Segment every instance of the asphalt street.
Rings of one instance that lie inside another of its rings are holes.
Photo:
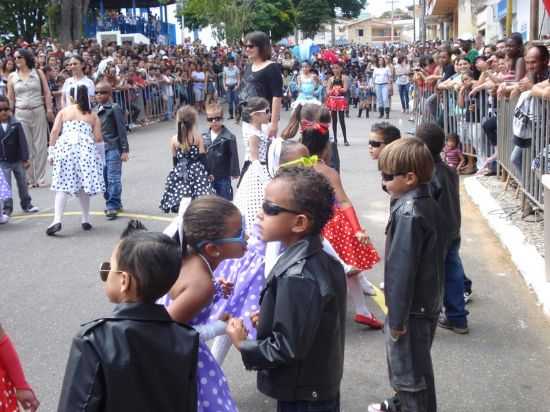
[[[33,202],[42,209],[40,214],[15,217],[6,225],[0,227],[1,263],[0,321],[14,340],[28,377],[42,403],[42,411],[55,411],[72,336],[78,331],[80,324],[110,312],[112,305],[107,301],[97,272],[100,262],[107,260],[128,218],[122,217],[113,222],[104,220],[102,198],[94,197],[92,204],[94,229],[90,232],[81,231],[78,213],[71,213],[65,218],[63,230],[56,238],[46,237],[45,230],[51,220],[53,193],[48,188],[32,189]],[[439,328],[433,350],[439,410],[444,412],[487,411],[550,411],[550,323],[543,315],[533,296],[520,278],[509,258],[471,201],[463,194],[463,242],[462,253],[465,269],[474,282],[474,297],[470,306],[470,335],[460,336]],[[123,199],[125,211],[130,215],[140,215],[149,230],[162,230],[171,216],[162,214],[158,207],[166,176],[172,165],[167,142],[176,130],[174,122],[165,122],[130,133],[131,156],[123,171]],[[376,165],[368,156],[368,132],[373,120],[357,119],[353,109],[348,124],[351,147],[339,146],[344,185],[377,249],[383,254],[384,229],[388,214],[388,196],[380,190],[380,180]],[[368,404],[392,395],[388,382],[382,333],[354,324],[352,310],[349,304],[344,381],[342,385],[343,412],[365,412]],[[256,391],[254,372],[245,371],[237,353],[233,349],[223,366],[233,394],[242,412],[274,411],[274,403]],[[394,111],[392,122],[406,132],[412,125]],[[378,264],[369,274],[370,280],[377,285],[382,279],[382,264]],[[382,309],[369,298],[369,306],[379,317],[383,317]],[[67,211],[79,212],[78,200],[70,200]],[[238,135],[238,126],[228,122],[228,126]],[[281,125],[285,124],[289,115],[285,112]],[[206,127],[203,116],[201,126]]]

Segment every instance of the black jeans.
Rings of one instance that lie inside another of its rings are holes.
[[[340,412],[340,401],[339,396],[337,399],[326,401],[293,401],[295,402],[278,401],[277,406],[277,412]]]

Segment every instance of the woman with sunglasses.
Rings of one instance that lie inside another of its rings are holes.
[[[228,319],[226,315],[222,316],[214,311],[216,303],[227,298],[232,289],[232,285],[224,280],[214,276],[214,272],[224,260],[241,258],[247,249],[247,237],[241,214],[234,204],[218,196],[205,196],[190,202],[183,201],[177,224],[170,227],[164,232],[179,239],[183,253],[183,259],[179,276],[167,295],[158,302],[164,304],[173,320],[193,326],[198,330],[201,336],[198,361],[197,378],[198,411],[207,412],[218,411],[222,404],[225,411],[236,412],[237,408],[231,394],[222,370],[205,342],[213,337],[225,334],[225,323],[220,318]]]
[[[19,49],[14,54],[17,70],[9,75],[7,86],[7,96],[10,101],[10,105],[14,110],[14,115],[23,127],[29,150],[29,156],[30,166],[27,172],[28,184],[34,187],[45,186],[45,179],[47,160],[47,151],[48,121],[53,122],[54,118],[52,102],[52,98],[46,77],[42,70],[35,68],[35,59],[31,52],[25,49]]]
[[[246,53],[251,64],[246,67],[242,79],[242,85],[239,97],[239,101],[245,104],[252,97],[263,97],[268,101],[271,112],[270,120],[267,135],[272,138],[277,136],[282,101],[283,89],[283,80],[280,66],[271,60],[272,54],[271,42],[267,34],[257,31],[248,34],[245,39],[245,45]]]
[[[82,57],[76,54],[74,54],[68,61],[67,67],[72,74],[72,76],[65,80],[62,89],[61,106],[65,107],[70,104],[70,90],[74,87],[81,85],[87,86],[88,94],[88,99],[91,103],[95,94],[95,85],[93,81],[84,75],[84,61]]]

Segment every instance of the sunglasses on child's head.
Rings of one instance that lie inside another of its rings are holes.
[[[274,203],[269,201],[265,200],[262,205],[262,209],[264,214],[268,216],[276,216],[283,212],[294,214],[302,214],[303,212],[293,210],[285,208]]]
[[[109,274],[112,270],[110,262],[102,262],[100,266],[99,273],[101,279],[104,283],[107,279]],[[112,271],[114,272],[118,273],[122,273],[122,271],[118,270],[116,271]]]
[[[245,221],[242,219],[240,231],[236,237],[231,237],[212,240],[206,240],[202,241],[197,244],[197,249],[201,249],[205,245],[208,243],[218,244],[235,243],[239,243],[245,246],[247,242],[246,240]]]
[[[407,174],[405,173],[399,173],[389,174],[382,172],[381,171],[382,179],[382,180],[386,182],[389,181],[393,181],[396,175],[397,176],[403,176]]]

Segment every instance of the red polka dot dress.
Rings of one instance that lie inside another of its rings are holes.
[[[363,244],[357,239],[350,223],[340,207],[334,207],[334,217],[325,225],[322,233],[325,239],[328,240],[341,259],[347,264],[362,270],[367,270],[372,268],[381,259],[374,247],[370,244]]]
[[[18,407],[16,397],[16,390],[8,376],[5,370],[0,366],[0,412],[18,412]]]

